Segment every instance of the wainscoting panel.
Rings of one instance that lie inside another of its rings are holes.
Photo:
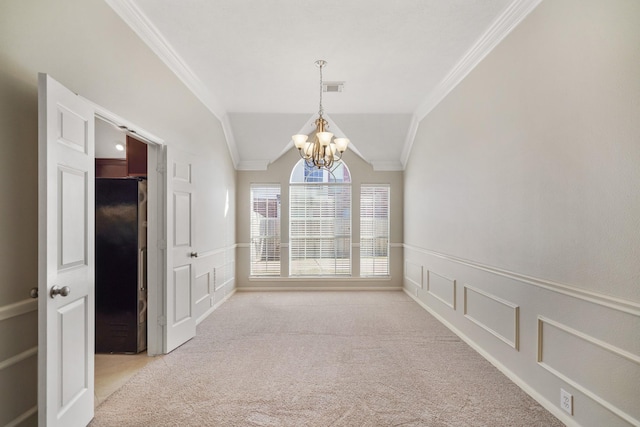
[[[195,294],[196,301],[196,305],[200,304],[207,298],[208,298],[211,292],[211,273],[208,271],[196,277]]]
[[[405,263],[405,279],[410,283],[422,289],[423,287],[423,266],[412,261],[407,260]]]
[[[235,267],[235,261],[231,261],[224,264],[218,266],[214,268],[214,287],[216,291],[217,291],[228,285],[233,282]]]
[[[640,382],[640,356],[624,350],[556,321],[540,316],[538,320],[538,363],[545,369],[583,393],[622,419],[635,426],[640,425],[640,406],[639,402]]]
[[[519,345],[519,307],[515,304],[504,300],[481,290],[464,284],[464,313],[465,317],[518,351]]]
[[[198,323],[205,319],[217,306],[232,294],[235,288],[235,257],[236,245],[225,248],[201,253],[195,261],[196,275],[196,288],[197,292],[196,303],[196,318]]]
[[[454,310],[456,309],[456,280],[445,277],[430,270],[427,270],[427,292],[432,296],[439,300]]]
[[[640,303],[580,289],[579,284],[564,284],[511,271],[405,244],[405,258],[425,271],[424,289],[415,285],[416,272],[404,276],[404,291],[413,299],[476,350],[525,391],[568,426],[597,426],[617,427],[640,426],[640,333]],[[560,388],[573,394],[573,415],[568,414],[560,408]],[[455,283],[464,283],[459,302],[465,307],[461,310],[455,310]]]
[[[13,304],[0,307],[0,396],[4,396],[0,401],[0,426],[36,425],[34,419],[37,411],[37,350],[38,338],[37,299],[26,299]],[[1,344],[11,342],[10,346]],[[32,422],[26,424],[27,419]],[[16,392],[17,386],[20,392]]]

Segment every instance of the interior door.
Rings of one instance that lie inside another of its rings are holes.
[[[167,222],[169,226],[167,240],[168,254],[167,290],[165,300],[166,304],[165,308],[166,318],[165,353],[169,352],[195,336],[196,328],[194,291],[195,281],[195,274],[194,261],[197,256],[194,241],[195,232],[194,215],[194,157],[171,147],[167,147],[167,180],[168,196]]]
[[[46,74],[40,74],[38,83],[39,117],[39,217],[38,278],[39,282],[38,321],[38,397],[39,425],[49,427],[86,426],[93,417],[94,411],[94,158],[94,108]]]

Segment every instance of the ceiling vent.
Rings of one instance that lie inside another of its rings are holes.
[[[323,85],[323,92],[343,92],[344,88],[344,82],[324,82]]]

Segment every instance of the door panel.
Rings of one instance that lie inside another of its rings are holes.
[[[60,202],[59,206],[60,210],[59,215],[61,219],[59,223],[59,243],[60,269],[81,265],[86,265],[86,233],[87,223],[86,212],[87,176],[86,172],[63,167],[59,167],[59,173],[58,198]]]
[[[183,321],[187,320],[192,317],[191,306],[191,264],[174,268],[174,325],[176,325]]]
[[[45,427],[63,427],[86,426],[93,417],[94,403],[94,229],[94,110],[88,103],[45,74],[40,74],[38,91],[39,107],[39,223],[38,273],[39,289],[38,312],[38,399],[39,425]]]
[[[167,147],[167,167],[168,173],[167,186],[171,195],[169,199],[173,206],[168,209],[170,213],[167,223],[171,229],[168,234],[170,238],[168,242],[168,260],[167,264],[170,270],[167,275],[168,279],[166,305],[167,320],[165,342],[165,352],[169,352],[188,340],[195,336],[196,325],[195,318],[195,291],[194,244],[195,229],[193,204],[194,198],[194,190],[193,173],[194,157],[186,153]]]
[[[87,307],[86,298],[81,298],[65,306],[58,310],[58,321],[61,326],[62,333],[60,347],[61,360],[59,369],[62,394],[61,399],[62,411],[66,410],[83,392],[88,387],[87,368],[85,350],[87,346]]]
[[[189,193],[176,191],[174,194],[174,209],[175,215],[174,219],[175,228],[174,247],[191,247],[191,230],[192,226],[191,221],[191,194]]]

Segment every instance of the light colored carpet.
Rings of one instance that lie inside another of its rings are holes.
[[[467,345],[402,292],[261,292],[236,294],[198,326],[196,337],[168,355],[154,360],[97,408],[92,427],[115,426],[482,426],[562,426],[560,422]]]

